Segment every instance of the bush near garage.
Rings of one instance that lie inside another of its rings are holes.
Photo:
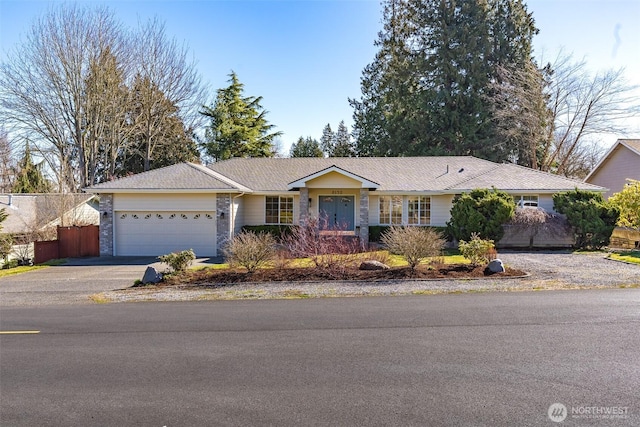
[[[186,270],[192,263],[196,257],[194,251],[191,249],[182,251],[176,252],[160,256],[158,258],[160,261],[168,265],[176,272],[182,272]]]

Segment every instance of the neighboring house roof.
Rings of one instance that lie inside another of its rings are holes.
[[[102,183],[87,188],[84,190],[94,193],[137,192],[164,192],[171,191],[182,192],[186,190],[198,192],[233,191],[250,191],[250,190],[204,166],[191,163],[181,163]]]
[[[584,180],[587,182],[604,167],[614,154],[621,146],[625,147],[640,158],[640,139],[618,139],[611,148],[607,151],[603,157],[593,169],[587,176]]]
[[[469,156],[442,156],[440,157],[391,157],[375,158],[371,157],[355,158],[240,158],[214,163],[209,168],[256,192],[285,192],[295,184],[330,168],[342,170],[362,178],[366,182],[377,183],[379,192],[428,192],[453,194],[477,188],[489,188],[494,187],[505,190],[522,191],[565,191],[577,188],[585,190],[604,191],[604,188],[564,177],[509,164],[499,164]]]
[[[50,193],[48,194],[0,194],[0,209],[4,208],[8,216],[1,224],[2,228],[1,232],[14,234],[25,233],[42,230],[51,224],[59,220],[61,216],[83,204],[90,203],[96,196],[85,194],[62,194]]]

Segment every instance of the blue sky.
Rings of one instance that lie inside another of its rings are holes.
[[[373,59],[376,49],[373,44],[381,27],[381,9],[378,0],[257,0],[249,1],[191,0],[85,1],[78,3],[107,4],[123,24],[134,27],[138,21],[156,16],[166,23],[167,33],[189,47],[204,81],[210,86],[212,103],[217,89],[226,86],[229,72],[233,69],[245,86],[245,95],[264,96],[263,105],[269,112],[267,119],[285,134],[281,138],[284,151],[301,136],[320,137],[323,127],[329,122],[334,130],[342,119],[351,127],[353,113],[346,99],[360,96],[360,79],[363,68]],[[584,58],[593,71],[625,66],[627,81],[640,86],[640,0],[528,0],[527,4],[541,33],[534,38],[535,54],[549,60],[555,58],[559,49],[573,53],[577,59]],[[0,58],[28,32],[33,20],[59,1],[22,0],[0,0]],[[628,121],[629,137],[640,137],[640,118]],[[603,135],[603,143],[608,146],[623,135]]]

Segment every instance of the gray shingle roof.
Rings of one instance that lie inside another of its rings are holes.
[[[0,209],[4,208],[8,216],[1,224],[2,233],[23,233],[38,230],[55,220],[63,213],[67,212],[78,206],[91,200],[94,196],[89,194],[66,194],[48,193],[46,194],[0,194]]]
[[[211,191],[220,190],[241,190],[237,185],[227,179],[218,176],[211,170],[203,166],[190,163],[182,163],[149,171],[103,183],[92,186],[85,190],[94,193],[132,190],[136,191],[183,190]]]
[[[280,191],[287,191],[288,184],[335,165],[337,167],[374,182],[380,184],[378,191],[389,192],[438,192],[453,193],[478,188],[487,188],[494,187],[507,190],[570,190],[577,188],[602,192],[603,188],[575,180],[509,164],[498,164],[473,157],[452,156],[440,157],[396,157],[374,158],[271,158],[233,159],[216,163],[208,166],[213,170],[257,192]]]

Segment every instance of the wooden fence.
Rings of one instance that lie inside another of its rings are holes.
[[[99,227],[96,225],[83,226],[57,227],[57,240],[37,242],[34,243],[34,263],[39,264],[48,261],[52,259],[96,256],[100,256],[99,245]]]

